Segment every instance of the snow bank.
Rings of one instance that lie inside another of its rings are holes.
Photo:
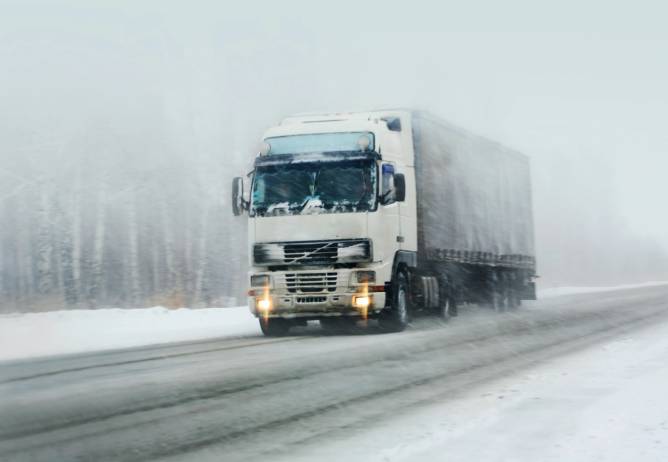
[[[249,312],[246,306],[229,308],[183,309],[172,310],[160,307],[140,309],[112,309],[59,311],[39,313],[0,315],[0,360],[11,360],[45,356],[106,350],[172,342],[227,337],[235,337],[261,334],[257,321]]]
[[[537,294],[539,299],[566,295],[570,295],[613,291],[656,286],[668,285],[668,281],[654,281],[645,283],[621,285],[608,287],[580,287],[576,286],[572,287],[562,287],[539,289]]]

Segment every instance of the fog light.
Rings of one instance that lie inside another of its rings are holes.
[[[355,296],[353,297],[353,301],[352,303],[355,308],[364,309],[368,308],[371,302],[371,297],[367,295],[362,295],[360,296]]]
[[[270,298],[260,298],[256,300],[256,304],[257,308],[261,311],[266,311],[264,312],[271,310],[272,303]]]

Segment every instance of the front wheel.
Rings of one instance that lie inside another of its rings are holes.
[[[382,330],[388,332],[401,332],[407,327],[409,318],[409,295],[408,278],[404,272],[398,272],[396,280],[393,288],[392,301],[390,308],[383,311],[379,320],[379,325]]]
[[[283,336],[287,334],[289,330],[291,325],[289,320],[281,318],[268,318],[260,317],[259,319],[260,327],[262,332],[265,336],[272,337]]]

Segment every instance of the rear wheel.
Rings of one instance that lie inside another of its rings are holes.
[[[502,274],[498,273],[493,275],[490,287],[489,299],[491,307],[495,312],[500,313],[506,311],[508,290],[506,281]]]
[[[507,305],[509,310],[514,310],[520,307],[521,302],[519,298],[519,294],[517,288],[512,286],[511,286],[508,291],[508,300]]]
[[[447,293],[442,295],[442,301],[441,301],[438,314],[441,319],[446,320],[452,317],[457,316],[458,312],[455,298],[450,294]]]
[[[498,288],[494,288],[490,295],[490,306],[495,312],[500,313],[505,311],[505,302],[503,294]]]
[[[265,336],[274,337],[286,335],[289,331],[291,324],[289,320],[281,318],[269,318],[259,317],[260,328]]]
[[[379,319],[379,324],[382,330],[389,332],[398,332],[402,331],[407,327],[409,318],[409,294],[408,279],[405,273],[402,271],[397,273],[396,279],[392,293],[392,302],[389,310],[384,310]]]

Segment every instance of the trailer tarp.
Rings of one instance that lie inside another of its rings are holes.
[[[414,112],[412,121],[414,142],[417,196],[418,200],[418,231],[419,253],[429,259],[462,260],[471,262],[534,268],[534,242],[530,174],[529,162],[527,157],[490,140],[474,135],[424,113]]]

